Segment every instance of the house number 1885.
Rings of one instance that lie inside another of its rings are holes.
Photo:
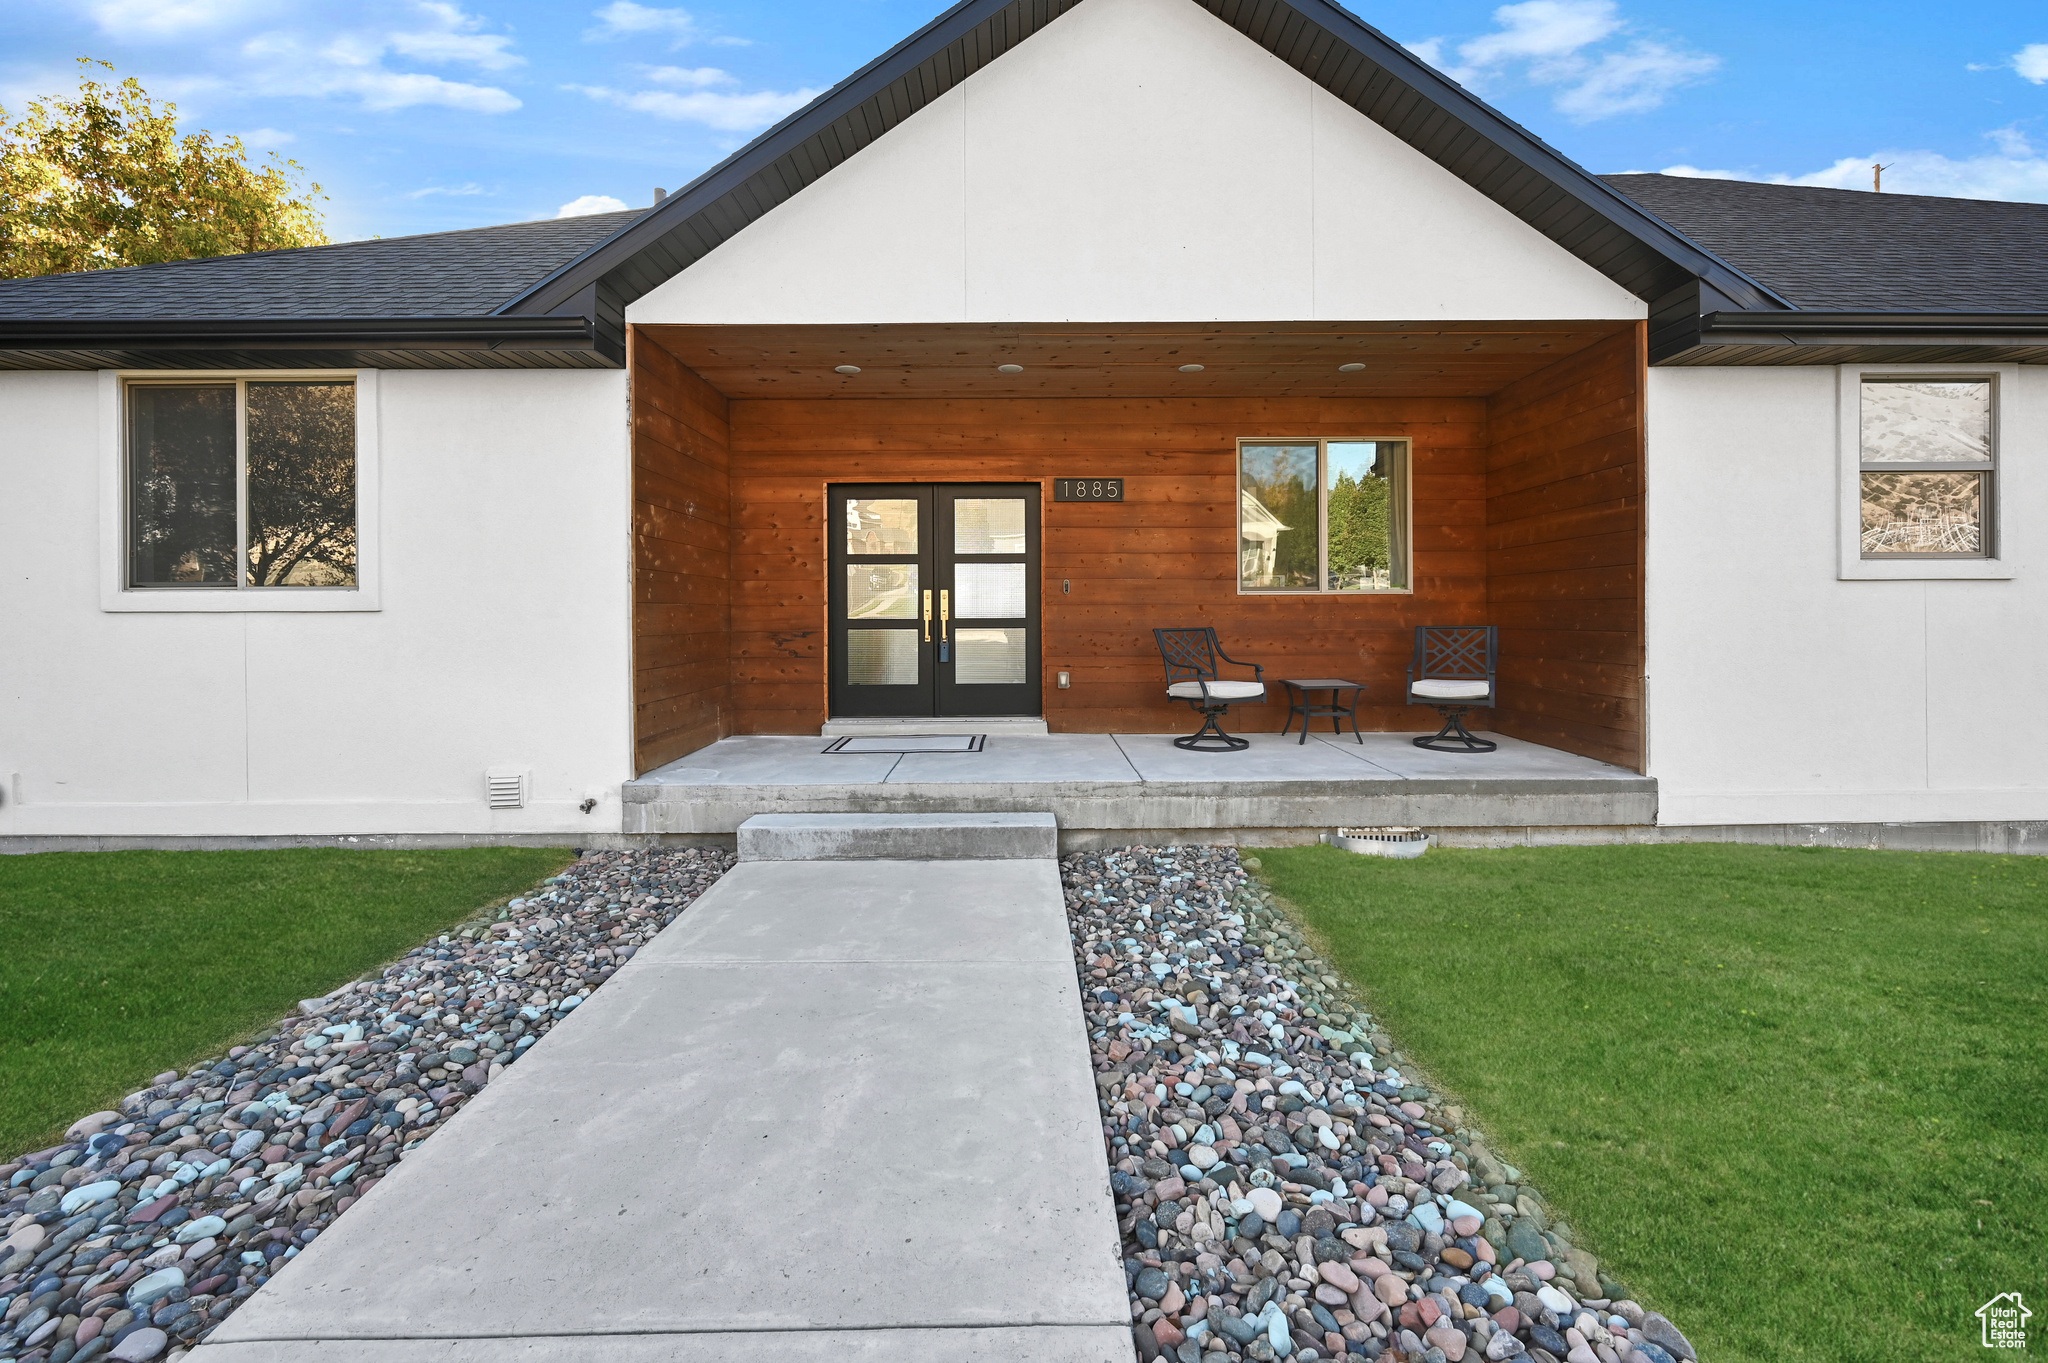
[[[1059,478],[1054,480],[1054,502],[1121,502],[1124,498],[1124,480],[1120,478]]]

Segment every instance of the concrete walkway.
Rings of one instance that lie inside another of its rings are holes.
[[[1076,981],[1055,862],[1032,859],[744,861],[223,1325],[194,1363],[254,1363],[283,1357],[388,1363],[404,1360],[981,1360],[1129,1363],[1129,1312]]]

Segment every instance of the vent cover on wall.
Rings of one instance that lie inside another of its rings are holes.
[[[524,807],[526,792],[526,775],[523,771],[495,768],[485,772],[488,806],[492,809],[514,809]]]

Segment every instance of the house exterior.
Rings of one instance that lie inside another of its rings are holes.
[[[1169,732],[1190,722],[1166,697],[1152,627],[1213,623],[1231,650],[1289,674],[1365,681],[1364,727],[1419,732],[1437,721],[1403,696],[1416,624],[1497,624],[1500,705],[1471,724],[1654,776],[1661,830],[1737,825],[1769,838],[1869,825],[1871,840],[2022,848],[2048,834],[2048,718],[2027,701],[2048,662],[2048,208],[1586,172],[1327,0],[967,0],[682,191],[643,211],[0,284],[0,621],[0,841],[363,838],[600,840],[620,834],[622,783],[734,734],[815,734],[834,716],[1041,716],[1051,732]],[[1232,711],[1233,728],[1279,729],[1279,706]]]

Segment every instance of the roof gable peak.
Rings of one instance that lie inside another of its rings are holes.
[[[1697,245],[1331,0],[1185,0],[1210,14],[1448,170],[1646,302],[1700,279],[1747,308],[1771,309],[1791,306],[1769,288]],[[945,13],[611,237],[504,306],[507,315],[557,312],[594,287],[623,307],[677,274],[989,64],[1088,0],[963,0]]]

